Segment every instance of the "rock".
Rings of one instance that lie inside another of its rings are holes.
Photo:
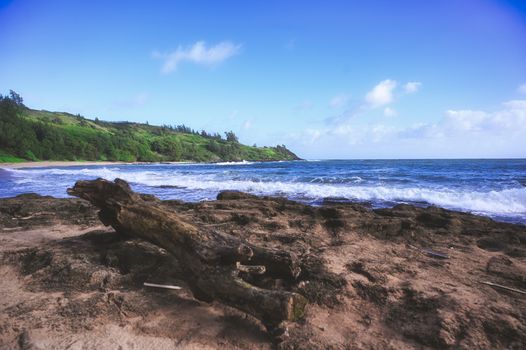
[[[20,334],[18,340],[18,344],[20,348],[20,350],[41,350],[44,348],[39,347],[32,339],[29,332],[30,331],[24,330]]]
[[[257,196],[243,192],[239,191],[233,191],[230,190],[226,191],[221,191],[217,196],[217,200],[239,200],[250,199],[254,199],[258,198]]]
[[[325,206],[309,206],[282,198],[258,197],[237,191],[226,191],[219,194],[219,200],[196,203],[158,200],[149,196],[140,196],[145,202],[175,211],[181,218],[202,230],[223,232],[267,248],[293,252],[299,257],[301,272],[296,281],[270,278],[264,274],[247,277],[258,288],[295,291],[311,302],[302,321],[283,325],[289,334],[276,346],[259,320],[220,303],[196,302],[184,281],[181,262],[153,244],[107,229],[101,230],[97,210],[85,201],[28,195],[0,200],[0,291],[3,297],[0,312],[0,348],[36,347],[41,340],[49,348],[66,348],[72,344],[89,348],[142,348],[153,342],[169,348],[178,343],[183,347],[249,349],[297,348],[332,349],[358,348],[389,349],[455,348],[468,349],[521,349],[526,342],[526,299],[519,294],[481,285],[479,281],[489,281],[514,288],[526,290],[526,227],[494,221],[484,217],[432,207],[427,208],[405,205],[373,210],[365,204],[332,202]],[[144,289],[143,282],[183,286],[181,291]],[[440,261],[422,253],[426,249],[448,253],[449,260]]]
[[[521,289],[522,288],[526,288],[526,269],[520,267],[514,264],[511,259],[503,255],[499,255],[490,258],[486,266],[486,270],[488,274],[493,275],[492,277],[497,278],[503,280],[503,284]]]

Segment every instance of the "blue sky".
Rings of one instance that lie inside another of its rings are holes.
[[[33,108],[71,112],[107,120],[147,121],[151,124],[184,124],[209,131],[235,130],[243,143],[263,145],[285,144],[305,158],[415,158],[526,157],[526,4],[520,1],[471,0],[455,1],[167,1],[0,1],[0,91],[15,90],[23,96],[27,105]]]

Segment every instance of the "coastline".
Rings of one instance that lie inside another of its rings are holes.
[[[26,168],[51,167],[59,167],[82,166],[105,165],[126,165],[149,164],[162,164],[159,162],[130,162],[108,161],[36,161],[34,162],[5,163],[0,163],[0,168],[9,168],[13,169]],[[161,162],[163,163],[178,164],[187,162]]]
[[[0,168],[9,168],[14,169],[29,168],[52,167],[63,167],[105,165],[133,165],[156,164],[206,164],[229,163],[234,164],[244,162],[244,161],[221,162],[202,162],[180,161],[145,162],[133,162],[111,161],[32,161],[12,163],[13,162],[0,163]],[[275,162],[275,160],[260,160],[252,161],[247,162]],[[286,160],[289,161],[299,161],[297,160]]]

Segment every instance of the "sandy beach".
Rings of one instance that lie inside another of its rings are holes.
[[[107,161],[38,161],[34,162],[30,162],[8,163],[0,163],[0,168],[10,168],[14,169],[25,168],[50,167],[60,167],[77,166],[116,165],[127,165],[150,164],[161,164],[154,162],[155,163],[147,162],[129,162]],[[163,162],[163,164],[184,164],[189,162]]]
[[[0,163],[0,168],[11,168],[15,169],[22,168],[45,167],[57,167],[78,166],[101,165],[110,165],[117,164],[121,165],[126,164],[134,164],[132,163],[121,162],[103,161],[38,161],[34,162],[30,162],[8,163]]]

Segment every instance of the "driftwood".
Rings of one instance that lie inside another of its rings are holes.
[[[155,284],[153,283],[144,282],[143,285],[147,287],[159,288],[166,289],[174,290],[178,290],[182,289],[182,288],[178,286],[168,285]]]
[[[133,192],[125,180],[117,179],[113,182],[101,179],[90,181],[77,181],[73,188],[68,189],[68,193],[87,200],[100,209],[99,217],[105,225],[111,225],[116,231],[146,240],[163,248],[177,258],[183,270],[183,278],[197,299],[208,302],[215,300],[243,311],[260,319],[266,327],[272,330],[284,321],[296,321],[302,317],[307,301],[303,296],[293,292],[260,288],[249,283],[241,277],[245,274],[264,274],[269,277],[293,280],[300,274],[298,259],[294,254],[289,252],[257,246],[234,236],[211,230],[201,230],[184,220],[173,211],[163,206],[157,201],[145,200],[138,194]]]
[[[518,289],[505,286],[487,281],[480,281],[480,283],[488,285],[493,287],[502,289],[526,295],[526,291],[525,291]]]

